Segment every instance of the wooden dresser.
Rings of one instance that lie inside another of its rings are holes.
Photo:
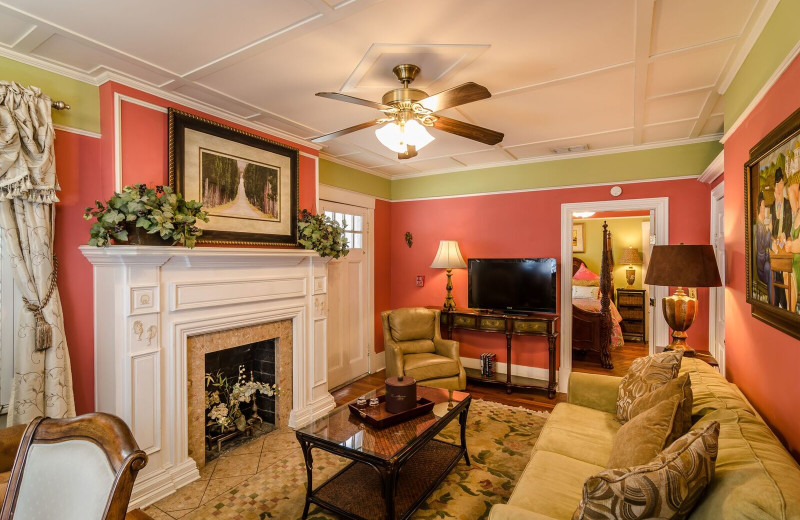
[[[441,317],[443,330],[447,331],[449,338],[453,338],[453,332],[459,329],[506,335],[507,361],[506,374],[497,373],[489,377],[482,376],[480,370],[465,368],[468,380],[475,382],[504,385],[508,394],[514,389],[544,389],[548,391],[548,397],[552,399],[556,394],[556,341],[558,337],[558,322],[559,316],[555,314],[535,313],[522,315],[501,313],[475,309],[457,309],[451,312],[442,311]],[[548,381],[543,381],[511,374],[511,363],[512,337],[523,335],[544,336],[548,341]]]
[[[646,291],[639,289],[623,289],[621,288],[616,290],[617,298],[616,306],[623,319],[620,325],[622,329],[624,339],[634,341],[645,342],[645,332],[646,300]]]

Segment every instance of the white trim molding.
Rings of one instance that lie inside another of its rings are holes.
[[[572,322],[571,275],[573,253],[571,231],[574,211],[608,211],[649,210],[653,216],[650,233],[654,232],[657,245],[669,244],[669,200],[666,196],[658,198],[611,200],[605,200],[589,202],[567,203],[561,205],[561,302],[560,365],[558,373],[558,391],[566,393],[568,389],[569,379],[572,369]],[[662,313],[655,311],[649,343],[649,349],[652,354],[656,345],[666,345],[668,341],[668,327]],[[657,302],[668,295],[668,287],[651,286],[651,297]]]
[[[53,126],[55,130],[71,133],[84,136],[98,139],[101,138],[101,134],[94,132],[82,129],[71,127],[63,125],[54,124]]]
[[[708,166],[698,178],[698,181],[709,184],[715,181],[718,177],[724,173],[724,148]]]
[[[725,269],[725,250],[723,245],[722,252],[722,261],[718,261],[718,267],[720,267],[720,277],[722,281],[722,287],[709,287],[709,312],[708,347],[711,354],[718,361],[720,373],[725,377],[725,353],[724,346],[721,353],[716,349],[717,342],[716,331],[717,307],[718,295],[722,294],[723,300],[726,282]],[[710,244],[714,245],[717,241],[716,233],[724,235],[724,229],[719,229],[718,222],[715,222],[716,208],[722,208],[724,212],[724,179],[710,192]],[[724,320],[725,309],[723,303],[722,307],[723,319]],[[723,336],[722,340],[723,346],[725,340]]]

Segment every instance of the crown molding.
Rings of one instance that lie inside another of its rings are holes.
[[[747,106],[731,126],[725,132],[720,141],[723,145],[749,116],[764,98],[769,91],[797,57],[800,53],[800,41],[798,41],[781,63]]]
[[[398,177],[375,170],[371,170],[357,163],[336,157],[328,154],[320,150],[319,157],[322,159],[342,165],[368,174],[390,180]]]
[[[63,76],[85,83],[95,86],[99,85],[95,77],[90,74],[83,72],[39,58],[16,52],[6,47],[0,45],[0,56]]]
[[[698,178],[698,181],[709,184],[715,181],[718,177],[724,173],[724,148],[712,161],[704,171]]]
[[[541,156],[518,160],[513,160],[476,165],[413,173],[395,175],[390,177],[393,180],[446,174],[467,171],[537,163],[613,154],[639,151],[707,142],[719,141],[722,134],[714,134],[691,139],[683,139],[611,148],[559,155]]]

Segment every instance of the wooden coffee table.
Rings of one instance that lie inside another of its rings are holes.
[[[295,431],[304,455],[308,482],[303,518],[307,518],[310,504],[315,503],[346,518],[360,520],[406,520],[437,487],[463,456],[466,464],[470,464],[466,446],[465,427],[471,396],[464,392],[452,392],[452,401],[448,390],[418,386],[417,394],[437,403],[433,412],[384,429],[374,429],[351,415],[347,405],[341,406],[304,428]],[[346,467],[314,489],[312,481],[313,449],[325,451],[352,460]],[[433,438],[457,417],[460,424],[460,446]],[[366,397],[377,395],[378,391],[371,391]]]

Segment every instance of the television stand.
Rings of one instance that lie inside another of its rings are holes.
[[[507,354],[506,374],[495,374],[489,377],[483,377],[478,369],[465,369],[469,381],[477,383],[493,384],[505,386],[507,393],[511,394],[513,389],[547,389],[549,399],[555,398],[556,392],[556,342],[558,335],[558,314],[540,313],[528,313],[522,314],[482,309],[457,309],[453,311],[441,311],[441,326],[447,331],[448,337],[452,339],[454,331],[459,329],[490,333],[505,334]],[[512,336],[530,335],[548,337],[548,381],[511,375],[511,360]]]

